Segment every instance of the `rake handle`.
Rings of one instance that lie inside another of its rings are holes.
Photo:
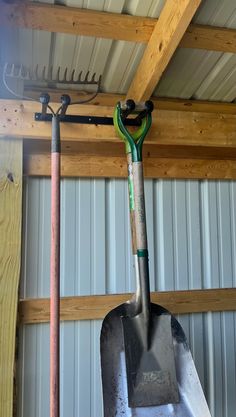
[[[59,406],[60,402],[59,383],[59,378],[60,370],[59,366],[60,362],[60,283],[60,133],[59,116],[53,116],[52,121],[52,137],[51,160],[51,247],[50,270],[50,417],[59,417],[60,413]]]

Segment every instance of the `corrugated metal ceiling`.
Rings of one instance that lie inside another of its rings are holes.
[[[102,91],[112,93],[126,93],[140,61],[145,45],[122,41],[115,41],[104,39],[97,39],[89,37],[60,34],[53,34],[46,32],[20,29],[17,34],[18,50],[18,63],[23,63],[27,66],[34,67],[37,63],[48,66],[52,65],[72,68],[76,67],[78,72],[82,70],[96,72],[103,75]],[[205,99],[224,101],[233,101],[236,96],[236,74],[235,70],[236,54],[187,49],[179,49],[175,54],[168,68],[165,72],[155,92],[159,96]],[[69,0],[55,2],[56,4],[120,13],[143,16],[158,17],[165,1],[163,0],[101,0]],[[236,28],[236,5],[235,0],[204,0],[194,19],[195,23],[226,27]],[[10,60],[17,59],[15,54]],[[44,3],[55,3],[49,0]]]

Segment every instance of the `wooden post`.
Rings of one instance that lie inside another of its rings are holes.
[[[15,355],[15,348],[16,326],[18,295],[18,288],[20,272],[21,236],[22,202],[22,140],[6,139],[0,139],[0,417],[12,417],[13,409],[13,378]]]

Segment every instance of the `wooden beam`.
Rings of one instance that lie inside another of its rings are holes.
[[[201,313],[205,312],[228,311],[236,311],[236,288],[229,289],[190,290],[188,291],[175,291],[152,293],[151,297],[152,301],[165,307],[173,314]],[[84,320],[103,319],[108,312],[117,306],[127,301],[131,296],[131,294],[120,294],[118,295],[75,296],[73,297],[65,297],[61,298],[61,320]],[[26,299],[20,300],[19,307],[19,317],[21,324],[49,322],[49,299],[45,298],[43,299]]]
[[[176,0],[167,0],[162,10],[158,21],[156,24],[137,70],[136,74],[127,93],[127,97],[137,101],[141,101],[149,99],[168,64],[194,15],[202,0],[182,0],[177,2]]]
[[[117,13],[110,13],[55,5],[51,5],[43,3],[23,2],[14,2],[10,4],[1,4],[0,24],[4,26],[9,26],[57,32],[67,33],[75,35],[94,36],[94,37],[137,42],[147,42],[151,35],[155,21],[154,19],[125,15],[121,15]]]
[[[144,174],[145,178],[170,178],[193,179],[236,179],[236,160],[210,159],[169,158],[152,157],[144,158]],[[126,158],[121,156],[85,155],[87,154],[74,153],[76,154],[62,154],[61,161],[61,173],[62,177],[118,177],[127,177],[127,165]],[[30,176],[50,176],[50,154],[31,154],[25,155],[24,166],[24,174]]]
[[[129,15],[95,11],[42,3],[32,3],[15,2],[11,3],[1,3],[0,25],[9,26],[65,33],[76,35],[95,36],[95,37],[146,43],[149,41],[157,20],[153,18],[130,16]],[[195,48],[218,51],[236,53],[236,30],[232,29],[200,25],[191,24],[188,28],[181,41],[179,46],[185,48]]]
[[[13,383],[15,356],[16,323],[18,298],[18,288],[20,272],[21,238],[21,219],[22,215],[21,211],[22,199],[22,140],[0,139],[0,237],[0,308],[0,416],[8,417],[12,417],[13,409]]]
[[[168,110],[155,110],[153,116],[153,125],[144,147],[145,175],[150,178],[214,178],[235,179],[236,135],[235,127],[236,123],[236,115],[234,114],[236,106],[231,104],[203,103],[203,107],[212,113]],[[62,124],[62,176],[122,177],[126,176],[126,163],[124,157],[123,143],[116,137],[113,126],[92,126],[69,124]],[[51,135],[51,123],[34,122],[34,112],[40,111],[40,105],[35,103],[7,100],[9,101],[0,101],[1,118],[0,123],[0,134],[29,138],[24,140],[24,152],[25,156],[24,173],[28,175],[49,175],[49,147]],[[113,106],[91,105],[72,106],[68,111],[83,115],[90,115],[113,116]],[[192,107],[176,101],[166,103],[163,99],[157,106],[173,106],[173,108],[187,108]],[[114,96],[102,96],[101,100],[113,100]],[[230,112],[224,115],[215,111],[221,110]],[[193,103],[193,107],[198,105]]]
[[[171,110],[193,112],[213,113],[236,114],[236,103],[221,102],[202,100],[195,100],[174,98],[156,97],[151,97],[152,100],[156,109],[161,110]],[[65,94],[69,94],[72,100],[75,101],[81,98],[81,92],[84,97],[87,93],[73,90],[47,88],[47,89],[27,87],[25,89],[25,94],[35,100],[39,100],[39,97],[42,92],[46,92],[50,94],[51,101],[56,103],[60,102],[61,95]],[[125,95],[113,94],[99,93],[94,100],[92,100],[88,105],[103,106],[109,106],[114,107],[118,101],[122,101],[125,100]]]
[[[182,145],[190,150],[192,146],[192,157],[194,158],[194,146],[209,147],[221,147],[236,148],[236,116],[231,114],[193,112],[161,110],[155,110],[153,113],[153,123],[149,134],[146,140],[146,144],[151,144],[157,147],[163,145],[172,148],[177,148]],[[25,138],[48,140],[51,138],[51,124],[46,122],[38,122],[34,120],[34,113],[41,110],[39,103],[23,101],[5,100],[0,100],[0,135],[4,135],[21,138],[22,136]],[[121,143],[117,137],[113,126],[89,125],[79,125],[67,123],[61,123],[61,130],[62,142],[65,144],[73,142],[76,143],[80,142],[85,144],[89,142],[98,143],[103,143],[105,148],[107,143]],[[79,114],[107,116],[112,116],[113,112],[113,107],[106,106],[82,105],[70,107],[68,113]]]
[[[223,52],[236,53],[236,30],[234,29],[225,28],[203,25],[190,24],[188,28],[179,45],[180,47],[185,48],[192,48]]]

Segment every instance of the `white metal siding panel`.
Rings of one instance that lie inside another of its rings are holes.
[[[236,235],[236,183],[224,181],[200,181],[146,180],[145,185],[148,237],[150,256],[150,271],[151,289],[158,290],[227,287],[236,285],[236,263],[235,259]],[[61,295],[96,294],[134,291],[134,278],[130,245],[127,188],[126,181],[121,179],[63,179],[61,200],[62,208],[61,227],[62,231],[61,282]],[[236,406],[236,359],[236,330],[235,313],[221,313],[195,314],[179,317],[190,343],[198,371],[210,405],[213,417],[234,417]],[[102,408],[99,355],[99,337],[101,321],[64,322],[61,326],[61,397],[62,417],[72,416],[85,417],[102,417]],[[50,204],[50,179],[30,179],[25,180],[24,250],[22,264],[21,297],[44,297],[49,295],[49,260]],[[19,417],[49,416],[49,324],[23,326],[20,330],[19,384]]]

